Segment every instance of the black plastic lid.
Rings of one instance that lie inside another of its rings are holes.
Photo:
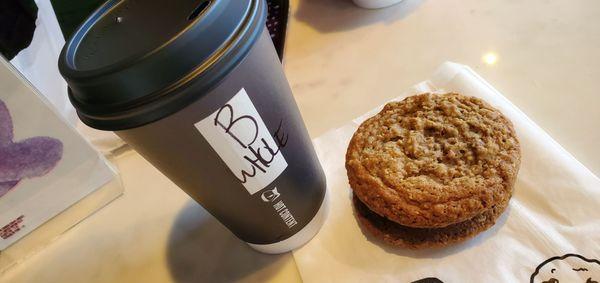
[[[140,126],[154,121],[178,111],[205,93],[227,75],[246,55],[265,27],[266,7],[263,0],[179,0],[175,1],[153,0],[110,0],[93,13],[78,29],[68,41],[59,56],[59,69],[69,86],[69,97],[83,122],[92,127],[105,130],[121,130]],[[182,93],[181,88],[194,81],[194,93]]]

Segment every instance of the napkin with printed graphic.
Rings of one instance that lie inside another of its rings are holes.
[[[600,281],[600,180],[523,113],[469,67],[453,63],[444,63],[430,79],[414,86],[395,100],[400,100],[411,95],[426,92],[442,91],[455,92],[484,99],[512,120],[521,143],[522,162],[513,197],[508,208],[492,228],[465,242],[442,249],[422,250],[408,250],[389,247],[362,232],[353,213],[350,190],[344,166],[344,157],[349,140],[360,123],[380,110],[376,109],[338,129],[329,132],[314,140],[316,149],[327,176],[329,197],[331,203],[328,218],[317,236],[307,244],[294,252],[294,257],[303,280],[309,282],[523,282],[549,283],[568,282],[596,283]]]

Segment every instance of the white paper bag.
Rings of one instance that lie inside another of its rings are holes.
[[[60,213],[116,178],[116,173],[99,154],[60,117],[8,63],[0,57],[0,251],[2,252],[11,245]],[[0,253],[0,264],[5,262],[5,253]]]
[[[415,251],[389,247],[369,235],[362,232],[353,213],[350,190],[344,166],[344,155],[351,136],[362,121],[378,112],[381,108],[376,109],[338,129],[329,132],[314,140],[317,152],[326,173],[331,207],[328,218],[319,234],[305,246],[294,252],[294,256],[304,282],[411,282],[427,278],[438,278],[422,282],[541,282],[554,278],[562,282],[584,282],[588,279],[600,282],[600,191],[600,180],[566,151],[522,112],[467,66],[445,62],[430,79],[411,88],[397,99],[424,92],[439,91],[455,92],[484,99],[512,120],[521,143],[522,162],[513,197],[506,211],[492,228],[465,242],[445,248]]]

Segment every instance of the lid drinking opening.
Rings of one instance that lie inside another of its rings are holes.
[[[210,5],[212,1],[210,0],[205,0],[207,1],[202,1],[192,12],[188,17],[189,22],[190,21],[195,19],[196,18]]]

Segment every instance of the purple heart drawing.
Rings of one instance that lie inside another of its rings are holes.
[[[3,101],[0,99],[0,198],[13,188],[23,179],[43,176],[52,170],[62,158],[63,150],[63,145],[61,141],[54,138],[43,136],[28,138],[17,142],[13,141],[13,125],[9,110]]]

